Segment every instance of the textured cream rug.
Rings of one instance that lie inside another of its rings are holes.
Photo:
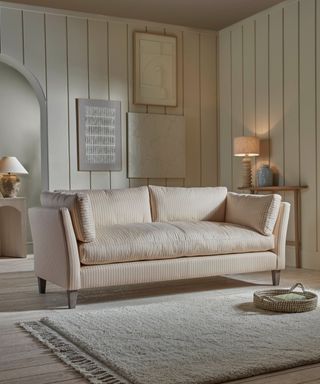
[[[128,306],[97,311],[71,311],[55,314],[38,322],[25,322],[20,325],[45,344],[63,360],[85,376],[91,383],[136,384],[202,384],[219,383],[306,364],[320,362],[320,310],[299,314],[280,314],[256,310],[251,302],[254,288],[235,289],[231,295],[226,289],[225,295],[216,295],[214,291],[191,295],[182,300],[143,305]]]

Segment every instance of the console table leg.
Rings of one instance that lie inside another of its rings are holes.
[[[302,267],[301,262],[301,227],[300,206],[300,191],[295,189],[294,194],[294,211],[295,231],[295,249],[296,265],[297,269]]]
[[[45,294],[46,292],[46,280],[39,277],[38,278],[38,285],[39,293],[41,294]]]

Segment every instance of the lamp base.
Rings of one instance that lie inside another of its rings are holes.
[[[8,174],[9,175],[2,175],[2,176],[0,180],[0,190],[4,198],[12,198],[17,197],[17,195],[20,189],[20,179],[15,175]]]
[[[252,180],[251,165],[251,161],[250,157],[244,157],[242,160],[242,188],[251,188],[252,186]]]

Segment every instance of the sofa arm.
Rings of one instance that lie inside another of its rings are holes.
[[[280,208],[276,224],[273,233],[275,237],[275,247],[272,251],[277,254],[278,258],[277,259],[277,269],[280,270],[285,268],[286,239],[288,226],[290,208],[290,204],[286,202],[282,202]]]
[[[81,287],[80,274],[80,263],[77,243],[69,211],[66,207],[57,209],[50,208],[38,207],[29,209],[29,216],[34,247],[35,265],[35,272],[38,277],[49,281],[68,290],[77,290]]]

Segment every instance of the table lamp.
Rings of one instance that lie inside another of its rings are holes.
[[[0,181],[0,189],[3,197],[16,197],[18,192],[20,188],[20,179],[15,175],[20,174],[28,174],[27,170],[21,164],[16,157],[6,157],[8,156],[0,158],[0,174],[2,174]]]
[[[233,152],[234,156],[243,157],[242,162],[242,188],[248,188],[252,187],[251,161],[251,157],[259,156],[260,148],[260,144],[258,138],[254,136],[243,136],[234,138],[234,143]]]

